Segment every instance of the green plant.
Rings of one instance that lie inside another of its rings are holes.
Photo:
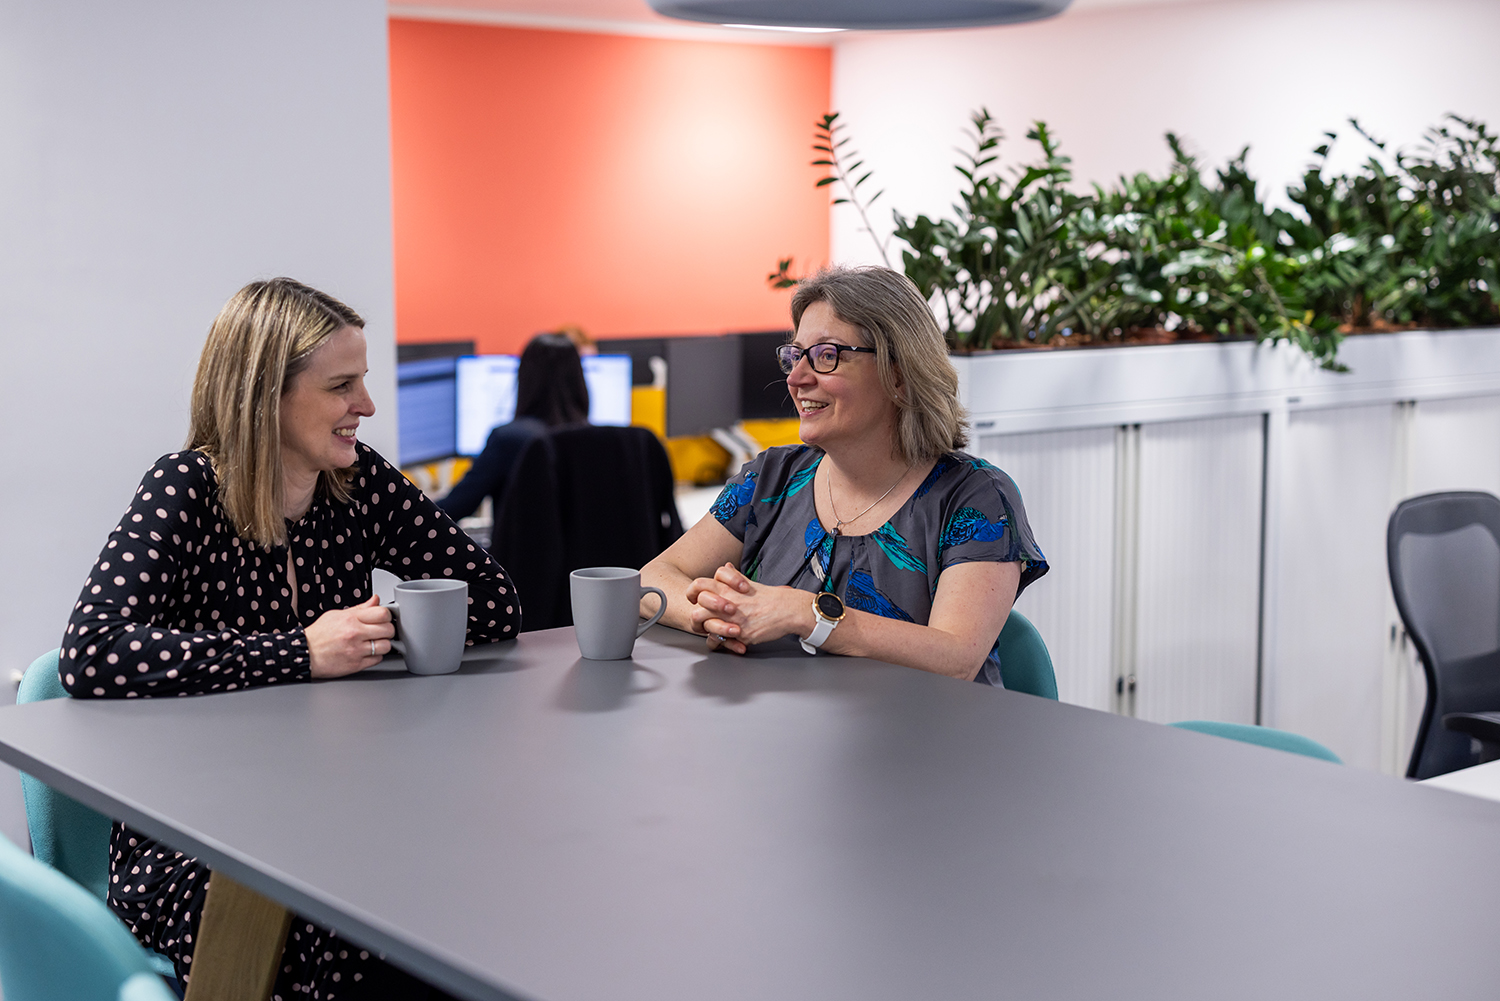
[[[1305,221],[1288,215],[1282,220],[1291,250],[1303,259],[1307,275],[1305,282],[1313,308],[1352,329],[1376,325],[1444,327],[1493,323],[1500,318],[1500,279],[1496,269],[1500,254],[1500,154],[1495,137],[1481,123],[1449,115],[1444,124],[1428,130],[1416,151],[1395,153],[1391,171],[1373,154],[1357,175],[1323,177],[1335,132],[1315,152],[1316,162],[1287,194],[1306,214]],[[1383,154],[1387,147],[1350,121],[1355,131]]]
[[[826,168],[827,174],[816,182],[816,187],[821,188],[836,184],[840,185],[844,193],[835,197],[831,204],[852,204],[862,220],[861,230],[870,235],[887,267],[891,267],[887,249],[888,240],[883,242],[877,237],[869,219],[869,211],[883,190],[861,200],[859,190],[872,176],[873,171],[867,170],[861,175],[855,176],[865,166],[857,151],[843,149],[851,141],[844,133],[846,126],[838,121],[839,112],[832,112],[824,115],[815,125],[813,149],[818,156],[810,164]],[[782,289],[794,286],[799,282],[790,273],[794,258],[788,257],[777,261],[777,269],[766,277],[773,288]]]
[[[895,235],[910,247],[902,255],[905,272],[934,304],[952,347],[989,347],[998,338],[1016,342],[1045,341],[1079,311],[1095,289],[1089,273],[1087,243],[1079,237],[1088,231],[1086,199],[1066,187],[1072,178],[1068,159],[1060,154],[1044,123],[1038,122],[1028,135],[1043,152],[1039,162],[1016,169],[1009,183],[990,167],[998,161],[997,149],[1003,137],[986,109],[972,116],[974,148],[956,168],[965,181],[953,219],[934,220],[923,214],[909,219],[895,212]]]
[[[1378,151],[1353,175],[1325,176],[1334,132],[1314,153],[1314,164],[1287,193],[1296,211],[1267,207],[1246,167],[1247,148],[1208,179],[1177,137],[1167,134],[1174,161],[1165,177],[1137,174],[1086,194],[1073,191],[1071,166],[1044,123],[1036,122],[1027,134],[1041,156],[1003,174],[998,167],[1002,134],[986,109],[971,115],[971,147],[955,167],[964,180],[951,218],[893,215],[905,272],[928,297],[955,351],[1012,344],[1093,343],[1128,340],[1139,330],[1166,330],[1182,335],[1287,340],[1332,369],[1343,332],[1382,327],[1475,325],[1500,321],[1500,142],[1482,123],[1453,116],[1427,132],[1416,151],[1387,154],[1384,146],[1350,123]],[[835,113],[818,122],[815,164],[829,168],[818,186],[842,185],[838,203],[851,203],[889,266],[887,250],[869,223],[869,210],[881,193],[861,200],[860,189],[873,175],[851,150]],[[767,278],[779,289],[795,284],[789,257]]]

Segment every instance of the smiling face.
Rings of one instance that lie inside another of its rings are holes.
[[[807,358],[802,358],[787,378],[788,391],[800,414],[800,440],[828,451],[876,436],[886,443],[892,440],[899,410],[882,387],[874,354],[841,352],[838,367],[828,375],[814,372]],[[811,302],[803,313],[792,343],[804,349],[814,344],[828,342],[853,346],[867,346],[856,327],[839,319],[826,301]]]
[[[306,367],[291,379],[280,401],[281,460],[283,469],[290,479],[301,480],[355,464],[356,458],[356,431],[360,418],[374,415],[375,407],[365,388],[366,342],[362,329],[345,325],[313,352]]]

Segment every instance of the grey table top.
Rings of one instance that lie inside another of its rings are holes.
[[[564,1001],[991,999],[1392,998],[1494,994],[1493,901],[1500,892],[1500,805],[1299,757],[875,663],[787,652],[744,658],[706,654],[696,639],[658,627],[638,644],[634,663],[580,662],[569,629],[523,635],[503,657],[439,678],[377,671],[338,681],[187,699],[99,702],[65,700],[0,709],[0,757],[135,825],[463,996]]]

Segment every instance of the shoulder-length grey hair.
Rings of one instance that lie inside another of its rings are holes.
[[[914,464],[967,445],[968,416],[958,401],[958,376],[948,357],[945,340],[929,308],[916,286],[905,276],[888,268],[872,267],[828,267],[798,284],[790,305],[794,331],[806,309],[815,302],[827,302],[837,318],[857,328],[867,345],[876,350],[877,371],[887,395],[899,410],[894,448],[901,459]]]
[[[231,297],[212,324],[199,363],[192,393],[190,426],[186,447],[204,452],[212,462],[219,481],[219,501],[239,536],[269,548],[285,541],[279,403],[294,378],[307,367],[312,354],[339,330],[347,326],[364,328],[364,320],[343,302],[287,277],[250,283]],[[348,502],[353,468],[320,473],[318,489],[340,502]]]

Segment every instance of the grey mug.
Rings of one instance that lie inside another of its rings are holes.
[[[630,659],[637,637],[661,618],[666,606],[665,594],[658,588],[641,586],[639,570],[614,567],[598,567],[575,570],[570,575],[570,590],[575,632],[582,657],[593,660],[613,660]],[[641,621],[639,615],[640,600],[648,593],[655,593],[661,606],[648,620]]]
[[[400,582],[395,587],[395,600],[386,605],[399,628],[398,639],[404,643],[406,668],[415,675],[435,675],[456,672],[460,666],[465,644],[468,614],[468,585],[466,581],[426,579]]]

